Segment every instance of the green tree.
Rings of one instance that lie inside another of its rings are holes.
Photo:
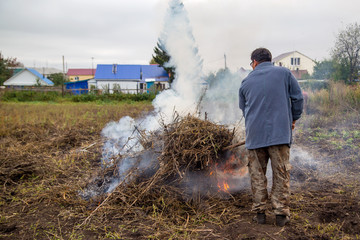
[[[357,78],[359,69],[360,61],[360,25],[356,23],[350,24],[345,29],[340,31],[337,37],[336,41],[335,46],[332,50],[332,54],[333,58],[338,64],[342,65],[341,70],[341,75],[343,75],[345,80],[349,80],[350,82]]]
[[[150,64],[158,64],[157,61],[156,63],[154,58],[152,58],[149,63]]]
[[[24,67],[24,65],[22,63],[18,62],[16,58],[5,58],[0,51],[0,85],[3,85],[4,82],[12,76],[13,72],[14,71],[10,68],[13,67]]]
[[[166,51],[164,46],[161,42],[160,40],[159,40],[156,47],[154,49],[154,54],[156,55],[152,55],[152,60],[151,58],[150,64],[158,64],[162,67],[168,72],[169,76],[169,82],[172,83],[175,77],[175,68],[173,67],[166,67],[166,63],[168,63],[169,62],[171,57],[170,57]]]
[[[330,79],[332,75],[333,75],[335,71],[334,62],[333,60],[322,60],[324,61],[316,62],[316,64],[314,67],[314,71],[312,75],[312,78],[317,79]]]
[[[334,60],[333,65],[334,72],[332,73],[331,78],[332,79],[336,81],[342,81],[346,82],[346,80],[349,80],[350,73],[350,69],[346,62],[339,62]]]
[[[331,60],[324,60],[320,62],[316,62],[316,64],[314,68],[314,72],[312,76],[312,78],[317,79],[330,79],[336,81],[344,81],[349,75],[349,69],[345,63],[334,59],[329,59]]]
[[[67,81],[65,80],[67,79],[65,79],[63,74],[61,73],[52,73],[54,74],[50,74],[48,78],[53,82],[55,86],[60,86]]]

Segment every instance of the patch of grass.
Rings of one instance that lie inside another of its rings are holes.
[[[121,117],[126,116],[135,117],[145,111],[146,112],[152,110],[152,106],[150,102],[139,102],[135,104],[122,103],[112,104],[78,103],[58,103],[54,104],[44,103],[4,103],[0,103],[0,122],[3,122],[0,126],[0,136],[3,136],[16,129],[20,130],[21,128],[35,126],[33,127],[49,126],[49,125],[59,129],[84,128],[91,132],[99,132],[105,125],[111,121],[118,121]]]
[[[328,224],[318,224],[316,228],[319,233],[323,236],[328,236],[332,239],[340,239],[340,238],[336,238],[339,237],[341,230],[341,225],[334,223],[330,223]],[[349,239],[351,238],[343,238],[341,237],[341,239]]]

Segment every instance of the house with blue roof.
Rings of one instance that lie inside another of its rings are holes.
[[[112,93],[115,91],[120,91],[124,93],[142,93],[148,91],[147,89],[151,87],[152,84],[161,84],[162,90],[169,87],[168,83],[169,77],[167,73],[163,68],[156,65],[131,65],[109,64],[98,64],[97,67],[94,79],[88,81],[89,89],[96,89],[101,90],[104,92]]]
[[[14,75],[4,82],[5,87],[6,86],[34,86],[38,85],[45,86],[53,86],[54,84],[52,81],[45,77],[37,71],[31,68],[25,68]]]

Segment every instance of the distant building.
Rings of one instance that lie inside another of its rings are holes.
[[[26,68],[19,71],[14,75],[4,82],[5,87],[6,86],[34,86],[38,85],[43,86],[53,86],[54,84],[53,82],[35,70],[31,68]]]
[[[303,54],[297,51],[291,51],[293,52],[288,52],[280,55],[272,59],[273,64],[276,66],[280,66],[285,67],[291,70],[291,71],[297,79],[302,79],[304,75],[305,76],[308,75],[312,75],[314,71],[315,61]]]
[[[94,79],[88,81],[89,89],[96,89],[111,93],[115,91],[120,91],[126,93],[140,93],[148,91],[151,87],[161,90],[165,89],[169,87],[169,82],[168,84],[169,77],[167,73],[163,68],[156,65],[130,65],[108,64],[98,64],[96,72]]]
[[[68,69],[67,75],[68,79],[70,82],[86,80],[94,78],[96,71],[96,69]]]

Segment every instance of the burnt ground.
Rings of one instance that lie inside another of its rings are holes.
[[[360,123],[358,117],[345,116],[349,121],[329,120],[313,113],[305,116],[298,122],[294,140],[291,177],[292,181],[291,208],[291,223],[283,228],[274,225],[274,217],[269,210],[267,225],[257,225],[252,222],[250,191],[247,187],[232,195],[208,197],[198,200],[187,201],[165,188],[160,187],[151,192],[142,195],[142,201],[128,201],[132,196],[118,192],[87,201],[79,197],[79,192],[96,176],[100,175],[101,142],[100,133],[101,129],[90,129],[81,123],[66,127],[60,127],[56,124],[48,123],[38,123],[19,125],[1,133],[0,180],[2,190],[0,196],[0,239],[360,239],[360,198],[359,163]]]

